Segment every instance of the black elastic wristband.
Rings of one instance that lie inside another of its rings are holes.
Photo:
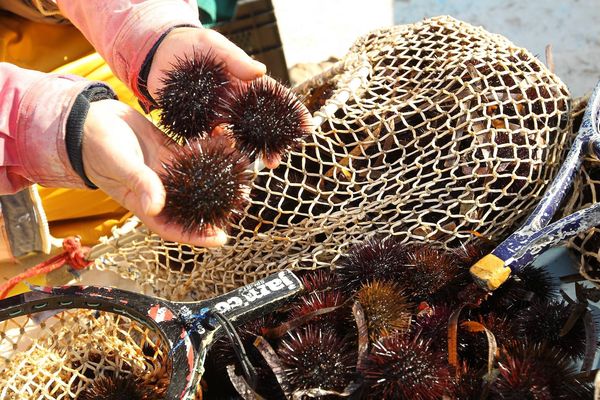
[[[72,167],[75,171],[82,179],[88,188],[97,189],[97,186],[86,176],[84,168],[82,154],[83,128],[89,109],[91,102],[106,99],[116,99],[116,95],[108,86],[101,84],[96,84],[87,88],[77,96],[67,119],[65,137],[65,141],[67,154]]]
[[[146,113],[158,108],[158,105],[149,93],[147,85],[148,83],[148,77],[154,56],[158,48],[162,42],[171,31],[177,28],[184,27],[197,27],[194,25],[182,24],[184,25],[177,25],[169,28],[163,33],[152,47],[146,56],[141,67],[137,82],[138,84],[138,89],[140,93],[144,98],[144,99],[150,106],[149,108],[141,100],[139,103]]]

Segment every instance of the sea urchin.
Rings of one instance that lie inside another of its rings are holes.
[[[192,140],[179,148],[179,152],[164,166],[165,172],[160,175],[166,190],[166,203],[163,213],[166,220],[182,227],[183,231],[195,234],[205,234],[208,227],[224,228],[232,216],[240,211],[246,201],[250,183],[251,176],[246,170],[248,163],[247,159],[234,149],[227,140],[220,137],[208,137],[204,139]]]
[[[163,390],[155,389],[149,384],[145,382],[139,377],[123,376],[113,377],[115,376],[103,376],[93,381],[91,385],[79,394],[77,400],[157,400],[162,398]]]
[[[210,132],[214,126],[216,118],[215,105],[229,82],[225,64],[217,60],[213,54],[194,51],[193,55],[183,58],[178,58],[170,70],[165,72],[165,77],[162,82],[163,86],[158,92],[158,105],[161,110],[159,123],[168,134],[175,139],[192,139],[200,136],[205,132]]]
[[[224,124],[239,150],[251,159],[261,157],[270,160],[278,159],[281,154],[291,148],[310,132],[311,126],[309,113],[303,105],[290,90],[269,77],[263,77],[248,83],[242,83],[229,86],[219,104],[220,122]]]
[[[284,375],[288,384],[295,389],[309,389],[318,388],[326,390],[342,390],[352,379],[356,357],[348,342],[337,336],[335,332],[320,329],[310,325],[303,329],[291,332],[287,338],[282,341],[279,352],[284,368]]]
[[[372,349],[362,372],[365,378],[365,382],[369,388],[368,399],[429,400],[439,400],[450,390],[452,384],[448,368],[444,362],[444,357],[440,354],[431,351],[427,342],[418,338],[410,339],[406,336],[394,335],[385,338],[375,343]]]

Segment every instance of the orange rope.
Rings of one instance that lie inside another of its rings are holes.
[[[91,251],[89,247],[82,246],[79,238],[75,237],[68,237],[63,240],[63,246],[64,252],[49,259],[37,265],[32,267],[20,274],[12,278],[1,286],[0,284],[0,299],[5,298],[10,291],[19,283],[37,275],[49,273],[60,268],[66,264],[77,270],[83,270],[93,262],[86,259],[86,255]]]

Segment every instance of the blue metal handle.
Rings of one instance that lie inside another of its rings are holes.
[[[572,185],[575,175],[579,169],[584,157],[589,154],[600,156],[600,134],[598,125],[600,109],[600,81],[596,87],[587,105],[583,118],[582,124],[572,146],[555,178],[534,210],[523,225],[494,249],[492,253],[476,263],[471,269],[471,273],[477,282],[491,290],[496,289],[513,272],[517,272],[530,263],[543,251],[582,232],[600,223],[598,219],[598,207],[594,206],[547,226],[552,219]]]

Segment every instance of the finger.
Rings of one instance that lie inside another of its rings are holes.
[[[207,229],[203,235],[188,233],[190,232],[184,232],[181,227],[176,225],[165,222],[165,219],[160,216],[159,217],[145,218],[140,217],[147,227],[161,236],[164,240],[190,244],[192,245],[204,247],[218,247],[223,245],[227,242],[228,236],[223,230],[215,228]]]
[[[277,154],[270,156],[269,158],[265,157],[263,158],[263,162],[266,168],[270,169],[274,169],[278,167],[281,162],[281,155]]]
[[[262,63],[253,59],[242,50],[218,32],[206,29],[202,31],[204,38],[202,42],[204,47],[213,51],[216,57],[225,63],[228,71],[234,76],[239,79],[247,81],[260,77],[266,73],[266,66]]]
[[[149,120],[134,109],[129,109],[127,113],[124,113],[122,117],[132,129],[139,141],[144,156],[144,160],[147,165],[154,170],[158,171],[162,169],[162,161],[167,160],[172,153],[172,150],[177,148],[177,144],[159,129]]]
[[[151,169],[144,164],[130,164],[129,170],[123,173],[124,180],[121,183],[130,190],[125,197],[124,201],[127,208],[139,214],[145,215],[150,217],[158,215],[163,208],[165,203],[165,189],[158,175]]]

